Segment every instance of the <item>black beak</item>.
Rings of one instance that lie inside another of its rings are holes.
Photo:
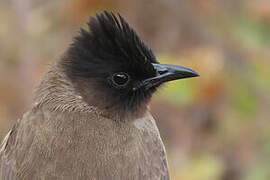
[[[185,67],[173,65],[165,64],[158,64],[152,63],[157,73],[156,76],[144,80],[142,84],[144,85],[146,89],[148,89],[154,86],[157,86],[165,82],[171,81],[179,79],[195,77],[199,76],[199,74],[191,69]]]

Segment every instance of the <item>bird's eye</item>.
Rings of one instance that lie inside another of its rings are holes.
[[[120,73],[116,73],[112,75],[112,81],[113,85],[119,88],[125,87],[128,83],[130,79],[129,75],[128,74],[123,72],[118,72]]]

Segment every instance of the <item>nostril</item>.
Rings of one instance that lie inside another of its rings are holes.
[[[156,72],[161,75],[168,72],[168,69],[166,68],[161,68],[163,69],[160,69]]]
[[[155,69],[157,74],[160,75],[162,75],[168,72],[169,71],[168,67],[161,64],[153,64],[154,68]]]

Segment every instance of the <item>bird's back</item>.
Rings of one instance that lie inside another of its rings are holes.
[[[154,120],[150,114],[130,122],[118,122],[101,116],[95,112],[65,112],[53,111],[45,107],[40,108],[34,108],[23,116],[21,120],[17,122],[2,145],[0,155],[0,176],[2,180],[17,179],[101,179],[118,179],[141,179],[153,179],[164,180],[169,179],[167,161],[164,147]]]

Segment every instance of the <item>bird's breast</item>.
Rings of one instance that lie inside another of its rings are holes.
[[[167,163],[164,149],[155,124],[152,118],[146,117],[135,120],[131,122],[119,122],[99,116],[95,113],[72,113],[52,111],[45,109],[39,109],[26,114],[15,129],[13,134],[16,138],[18,143],[9,143],[11,151],[7,152],[8,162],[15,165],[14,169],[21,179],[26,179],[40,177],[44,177],[48,179],[88,179],[91,177],[98,179],[148,179],[149,175],[154,173],[160,171],[160,167],[166,171]]]

